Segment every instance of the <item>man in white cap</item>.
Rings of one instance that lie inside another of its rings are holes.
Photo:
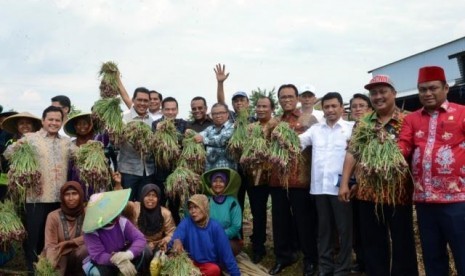
[[[301,112],[313,115],[317,118],[320,123],[324,123],[325,121],[323,111],[314,109],[314,106],[317,101],[315,90],[316,90],[314,86],[306,84],[306,85],[301,86],[299,90],[299,101],[301,104]]]

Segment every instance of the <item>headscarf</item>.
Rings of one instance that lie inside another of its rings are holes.
[[[146,184],[142,189],[140,197],[140,212],[137,223],[140,231],[145,235],[150,236],[154,235],[161,231],[163,227],[164,223],[164,219],[162,215],[160,201],[161,203],[161,193],[160,189],[157,185],[153,184]],[[155,192],[158,198],[157,206],[153,209],[149,209],[145,207],[144,203],[144,199],[151,190]]]
[[[207,196],[206,196],[202,194],[195,194],[187,201],[197,206],[204,215],[206,219],[196,224],[199,226],[203,228],[205,228],[208,223],[209,219],[209,204]]]
[[[225,188],[228,184],[228,181],[227,174],[223,172],[215,172],[217,173],[213,173],[210,179],[211,180],[210,185],[211,187],[216,178],[221,178],[225,184]],[[220,204],[221,204],[225,201],[226,197],[226,196],[221,194],[219,195],[213,195],[212,197],[214,201]]]
[[[81,186],[78,182],[74,181],[68,181],[61,187],[60,191],[61,209],[66,216],[71,217],[77,217],[83,213],[84,209],[84,193]],[[79,200],[79,204],[74,208],[68,208],[65,203],[64,200],[64,193],[69,190],[72,189],[78,192],[80,198]]]

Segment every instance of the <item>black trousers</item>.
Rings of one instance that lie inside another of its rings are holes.
[[[320,274],[329,275],[347,275],[350,273],[352,246],[352,208],[351,203],[343,202],[339,201],[336,195],[319,194],[321,195],[314,195],[317,210],[318,222],[318,242],[319,264],[319,270]],[[339,242],[339,251],[336,257],[335,254],[336,241],[334,236],[335,232]]]
[[[416,207],[424,262],[427,275],[449,275],[449,256],[447,250],[447,244],[450,247],[454,260],[455,265],[458,275],[465,275],[465,202],[458,202],[456,203],[439,204],[429,203],[417,203]]]
[[[318,264],[318,257],[316,237],[317,226],[315,206],[313,199],[309,193],[309,189],[290,188],[287,190],[282,188],[270,187],[270,192],[272,200],[272,218],[274,249],[275,258],[277,263],[289,263],[295,260],[295,254],[297,249],[301,250],[304,256],[304,264],[310,263],[314,264]],[[297,248],[294,240],[298,240],[299,249]]]
[[[42,251],[44,246],[45,234],[45,226],[47,217],[49,213],[59,208],[60,208],[60,203],[26,203],[26,225],[27,237],[24,243],[24,248],[26,260],[27,267],[29,272],[35,271],[34,270],[33,262],[37,262],[37,257]]]
[[[376,203],[365,201],[359,201],[359,208],[360,227],[362,240],[361,239],[365,260],[365,268],[367,276],[414,276],[418,275],[418,270],[413,230],[413,212],[412,205],[398,205],[394,206],[382,205],[378,205],[376,209]]]
[[[268,185],[260,185],[256,186],[249,186],[247,189],[247,193],[248,193],[251,211],[253,218],[253,233],[251,237],[252,249],[254,254],[265,254],[266,252],[265,246],[266,238],[267,211],[267,205],[268,199],[270,194]]]

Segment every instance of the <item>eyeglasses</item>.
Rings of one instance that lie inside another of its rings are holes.
[[[228,113],[227,111],[222,111],[224,112],[219,112],[211,113],[212,116],[217,116],[224,115]]]
[[[193,111],[200,111],[204,110],[204,107],[195,107],[190,109]]]

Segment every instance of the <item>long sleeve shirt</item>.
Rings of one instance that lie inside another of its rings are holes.
[[[39,162],[39,172],[41,173],[40,184],[42,188],[41,194],[39,195],[30,188],[27,188],[26,199],[26,203],[51,203],[60,202],[60,189],[67,180],[68,167],[70,158],[75,151],[76,147],[69,138],[60,136],[59,134],[55,137],[50,137],[44,129],[42,129],[34,133],[28,133],[18,141],[24,141],[30,143],[35,151],[36,160]],[[8,147],[4,154],[8,159],[17,147],[16,143]]]
[[[212,219],[209,220],[207,226],[204,228],[198,227],[190,217],[187,218],[183,219],[174,232],[171,242],[169,243],[169,247],[172,247],[173,241],[177,239],[181,241],[184,248],[193,260],[199,263],[214,263],[224,265],[231,276],[237,276],[241,275],[235,259],[228,239],[222,227],[219,223]]]
[[[310,160],[311,158],[309,150],[304,150],[298,160],[296,166],[290,168],[290,171],[288,175],[288,188],[293,188],[308,189],[310,185]],[[285,113],[276,119],[279,121],[287,122],[292,130],[294,130],[297,134],[301,134],[304,132],[314,124],[318,123],[317,119],[312,114],[302,113],[300,110],[296,109],[294,111]],[[273,167],[271,173],[269,185],[271,187],[277,187],[284,188],[285,186],[282,180],[282,175],[279,174],[279,170],[275,167]]]
[[[430,114],[423,108],[406,116],[399,136],[398,145],[404,155],[407,159],[411,158],[411,167],[414,184],[414,194],[413,199],[417,202],[444,203],[465,202],[465,107],[461,105],[450,103],[446,101],[436,110]]]
[[[343,164],[347,146],[350,139],[354,123],[340,119],[331,127],[326,122],[316,124],[299,136],[302,149],[304,149],[308,146],[312,145],[311,184],[310,193],[316,195],[324,194],[331,195],[338,195],[338,187],[336,186],[338,181],[338,175],[342,173]]]
[[[228,121],[221,126],[222,127],[217,127],[214,125],[208,127],[203,131],[199,133],[203,138],[203,143],[206,147],[207,160],[205,170],[206,171],[216,168],[225,167],[230,168],[236,170],[237,164],[227,151],[227,145],[229,140],[232,136],[234,129],[234,124]]]
[[[128,142],[124,142],[120,145],[120,149],[118,157],[118,170],[122,173],[130,174],[139,176],[143,176],[144,174],[148,176],[153,174],[155,170],[154,160],[152,154],[147,154],[141,159],[140,153],[133,148]],[[126,123],[133,121],[141,121],[151,127],[153,121],[152,117],[147,114],[143,116],[138,115],[133,106],[131,109],[127,111],[123,114],[123,122]]]
[[[88,250],[90,259],[100,265],[112,265],[110,259],[113,252],[116,252],[130,250],[135,257],[139,256],[143,251],[146,245],[146,240],[143,234],[127,219],[123,217],[119,217],[114,225],[105,228],[101,228],[93,232],[84,234],[84,240]]]
[[[209,199],[210,213],[210,217],[214,219],[220,223],[229,239],[240,238],[240,231],[242,224],[242,212],[238,200],[231,196],[226,196],[225,200],[221,203],[216,202],[211,196]]]

